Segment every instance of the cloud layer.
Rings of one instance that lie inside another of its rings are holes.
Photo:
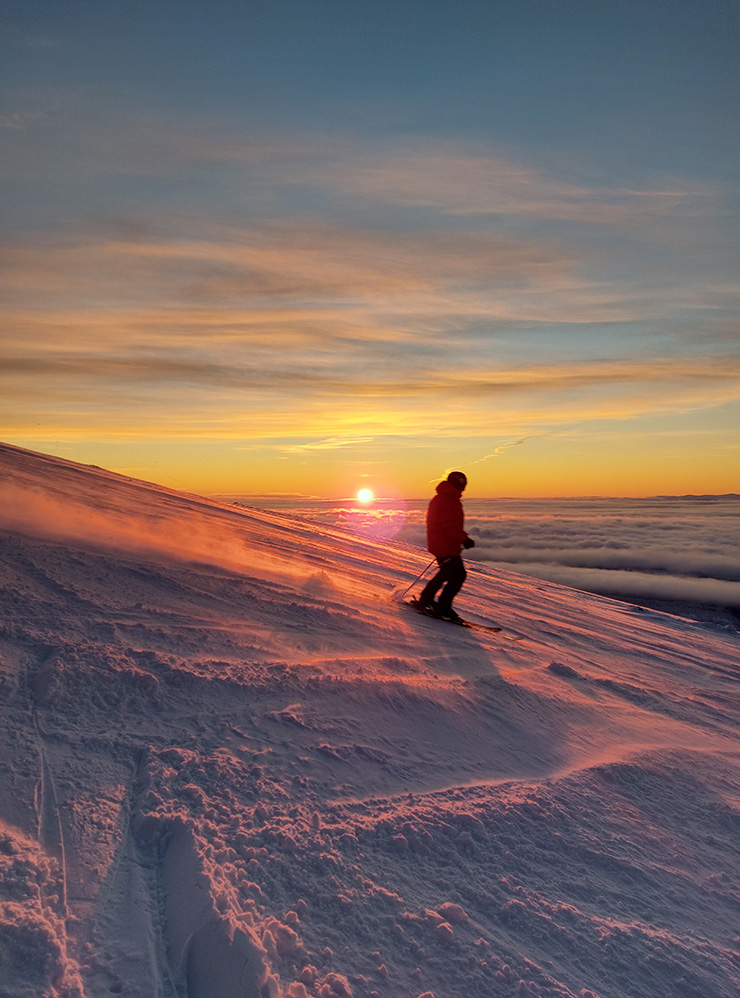
[[[678,601],[740,609],[740,496],[720,498],[660,498],[648,500],[466,500],[466,528],[477,543],[466,555],[467,562],[487,564],[572,587],[619,598]],[[305,518],[337,524],[368,536],[396,539],[425,548],[425,503],[379,502],[370,513],[356,504],[307,501],[298,505],[288,499],[277,504]]]
[[[362,408],[367,423],[347,430],[351,437],[377,431],[386,413],[398,432],[417,432],[418,408],[437,411],[439,432],[460,435],[486,433],[494,407],[498,434],[561,425],[580,420],[615,419],[723,404],[740,395],[740,360],[726,335],[701,351],[634,349],[606,331],[627,328],[655,304],[583,275],[584,264],[571,249],[503,234],[453,231],[418,234],[360,230],[334,225],[284,223],[203,231],[200,239],[84,240],[5,247],[4,290],[9,301],[1,350],[4,396],[23,410],[22,399],[34,399],[41,385],[45,410],[56,413],[59,428],[71,434],[96,410],[103,431],[146,425],[156,408],[160,425],[177,435],[185,410],[216,433],[209,409],[219,399],[227,418],[257,409],[265,415],[258,425],[240,420],[239,434],[268,437],[302,424],[306,435],[336,436],[335,412]],[[4,424],[7,431],[27,427],[31,418]],[[325,402],[323,421],[312,408],[313,402]],[[561,338],[567,323],[569,343]]]
[[[93,90],[62,89],[44,112],[21,108],[0,125],[8,150],[4,168],[19,214],[0,248],[3,336],[0,346],[0,437],[31,447],[35,441],[197,440],[240,441],[272,446],[273,462],[344,452],[383,437],[399,468],[409,463],[397,440],[415,441],[417,454],[438,447],[440,466],[449,463],[452,441],[471,440],[479,455],[503,454],[512,439],[571,432],[603,423],[617,442],[625,422],[715,411],[740,399],[737,310],[740,288],[724,252],[706,253],[728,194],[720,183],[654,173],[633,184],[608,180],[582,163],[556,166],[489,142],[431,134],[367,136],[358,130],[245,129],[223,119],[121,106],[111,118]],[[589,458],[560,451],[588,479]],[[291,489],[311,489],[309,467],[303,479],[298,465]],[[723,458],[715,453],[712,474],[717,479]],[[603,491],[594,472],[590,491]]]

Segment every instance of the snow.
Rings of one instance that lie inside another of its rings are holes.
[[[2,766],[0,770],[0,995],[27,998],[125,995],[134,998],[470,998],[474,996],[574,996],[578,998],[732,998],[740,988],[740,875],[739,635],[734,629],[648,610],[485,566],[472,571],[457,605],[470,620],[503,626],[502,634],[457,628],[405,611],[392,601],[428,563],[426,552],[404,543],[359,538],[341,529],[183,493],[7,446],[0,446]]]

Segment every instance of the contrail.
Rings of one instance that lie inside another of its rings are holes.
[[[429,485],[440,481],[446,478],[450,471],[473,466],[484,462],[490,459],[498,456],[515,447],[520,446],[529,440],[543,434],[533,434],[501,445],[492,452],[485,455],[480,458],[462,465],[457,465],[453,468],[446,469],[441,477],[436,479],[430,480]]]
[[[483,462],[489,459],[497,456],[513,448],[521,445],[534,436],[534,435],[518,439],[518,440],[506,443],[498,447],[492,452],[472,462],[467,466],[472,466]]]

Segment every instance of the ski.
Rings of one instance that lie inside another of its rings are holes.
[[[403,604],[418,614],[446,623],[471,629],[485,631],[492,633],[501,633],[503,629],[499,626],[482,624],[465,620],[461,618],[454,620],[450,620],[443,617],[430,608],[425,608],[420,606],[417,601],[404,601]]]

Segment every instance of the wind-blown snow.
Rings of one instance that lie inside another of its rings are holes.
[[[740,989],[740,800],[738,632],[706,625],[479,565],[457,603],[470,620],[503,625],[502,634],[459,629],[409,613],[392,601],[428,562],[424,551],[403,543],[366,540],[337,528],[191,496],[2,445],[0,449],[2,765],[0,776],[0,994],[4,996],[215,998],[465,998],[515,995],[590,998],[731,998]]]
[[[466,524],[477,544],[467,555],[470,562],[481,562],[602,595],[645,603],[658,609],[715,622],[737,623],[740,618],[740,495],[659,497],[648,499],[477,499],[465,496]],[[424,547],[426,501],[375,500],[370,508],[351,502],[255,496],[251,505],[289,511],[320,524],[341,525],[352,532],[384,541],[393,538]]]

